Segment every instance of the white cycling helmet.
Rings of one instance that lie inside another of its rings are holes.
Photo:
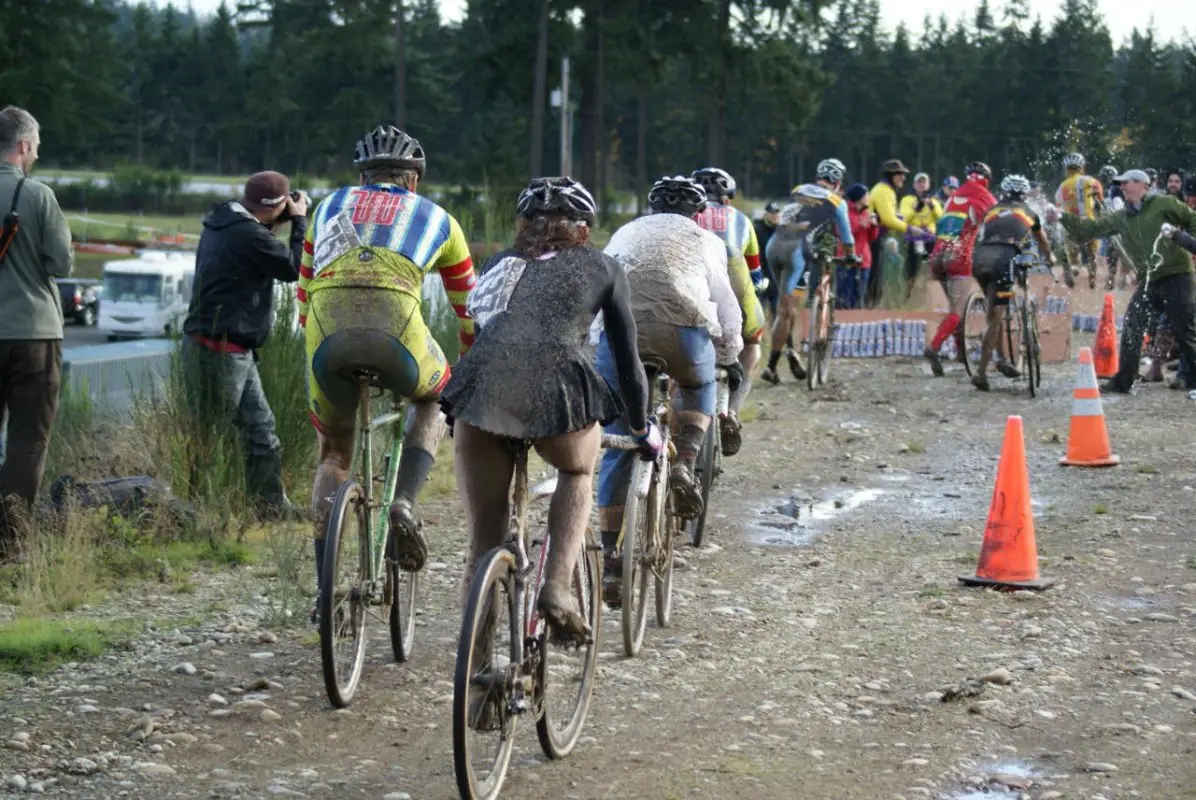
[[[1066,168],[1084,168],[1086,164],[1086,161],[1083,155],[1077,152],[1073,152],[1066,155],[1063,160],[1063,166]]]
[[[817,166],[816,171],[816,178],[837,184],[842,183],[846,171],[846,167],[842,162],[835,158],[829,158],[821,161]]]
[[[708,198],[719,202],[723,197],[734,198],[736,194],[737,186],[732,176],[723,169],[712,167],[697,169],[691,174],[690,178],[704,189]]]
[[[1031,184],[1027,177],[1019,174],[1009,174],[1004,177],[1001,183],[1000,187],[1003,193],[1010,195],[1016,195],[1025,196],[1031,191]]]

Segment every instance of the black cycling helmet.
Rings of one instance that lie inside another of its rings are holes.
[[[581,183],[569,177],[556,177],[552,178],[536,178],[519,194],[516,216],[527,219],[541,215],[560,214],[571,220],[592,225],[596,222],[596,204],[593,197]]]
[[[1159,173],[1157,169],[1149,167],[1144,170],[1150,180],[1150,186],[1156,186],[1158,182]]]
[[[965,166],[965,175],[969,176],[974,174],[982,176],[987,181],[992,181],[992,173],[991,169],[987,164],[978,161],[974,161]]]
[[[691,174],[690,178],[704,189],[708,198],[719,200],[724,197],[735,198],[737,187],[735,180],[724,170],[713,167],[708,167],[696,170]]]
[[[769,201],[764,208],[764,213],[779,213],[781,209],[777,203],[773,201]]]
[[[393,166],[397,168],[414,170],[421,179],[424,174],[426,163],[424,150],[418,140],[392,125],[379,125],[357,142],[355,151],[354,166],[362,171],[379,166]]]
[[[692,217],[706,208],[707,196],[703,187],[691,179],[679,175],[672,177],[663,177],[653,185],[648,195],[648,206],[653,213],[672,213]]]

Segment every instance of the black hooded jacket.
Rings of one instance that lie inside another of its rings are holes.
[[[292,217],[289,245],[281,242],[238,201],[226,201],[215,206],[203,220],[204,228],[198,245],[194,290],[184,328],[184,334],[230,343],[253,350],[265,344],[274,321],[274,281],[294,282],[298,279],[307,219],[303,217]]]

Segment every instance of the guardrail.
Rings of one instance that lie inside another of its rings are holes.
[[[140,340],[71,348],[64,350],[62,383],[64,391],[85,393],[96,410],[105,413],[123,414],[131,410],[136,401],[164,394],[170,374],[171,360],[179,345],[176,341],[165,339]]]

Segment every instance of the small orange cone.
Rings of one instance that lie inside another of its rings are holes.
[[[1017,589],[1043,590],[1054,584],[1054,579],[1039,577],[1037,551],[1021,416],[1009,416],[1007,422],[1005,437],[976,575],[958,578],[964,585]]]
[[[1079,364],[1076,387],[1073,392],[1073,403],[1067,453],[1059,464],[1072,466],[1095,467],[1113,466],[1120,463],[1120,458],[1112,453],[1093,365],[1093,357],[1090,348],[1081,348],[1079,355]]]
[[[1095,375],[1100,378],[1112,378],[1119,371],[1119,355],[1116,328],[1114,320],[1114,302],[1112,293],[1106,293],[1095,342]]]

